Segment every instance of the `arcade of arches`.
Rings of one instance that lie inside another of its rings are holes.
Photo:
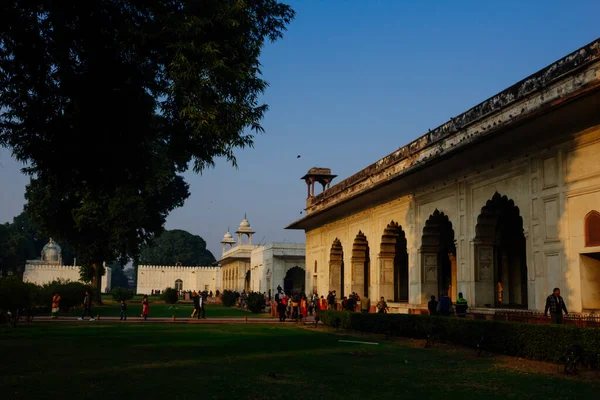
[[[424,307],[430,295],[448,294],[454,302],[459,291],[463,292],[473,307],[492,308],[542,309],[547,290],[541,291],[534,297],[531,292],[537,269],[529,268],[528,245],[524,219],[519,206],[508,196],[495,192],[487,199],[474,217],[473,237],[465,247],[464,225],[460,233],[455,232],[455,227],[448,214],[436,208],[424,220],[418,240],[410,240],[404,225],[390,219],[380,236],[381,240],[372,244],[364,231],[359,228],[350,241],[343,241],[338,237],[334,238],[329,247],[324,262],[329,266],[325,270],[317,268],[317,258],[312,261],[313,268],[305,276],[310,279],[312,291],[322,294],[335,289],[339,299],[353,292],[374,299],[383,296],[389,302],[398,304],[398,309],[404,302],[409,307]],[[586,310],[600,310],[600,212],[590,210],[584,218],[584,228],[580,234],[588,251],[580,256],[581,281],[577,282],[585,294],[581,297],[581,309]],[[562,286],[563,293],[569,288],[562,283],[553,281],[545,286]],[[351,252],[344,252],[344,246],[351,246]],[[472,268],[469,272],[468,263],[470,256]],[[380,252],[372,251],[376,244]],[[345,261],[351,267],[345,269]],[[377,238],[375,231],[370,236]]]
[[[496,192],[481,209],[475,228],[474,241],[476,273],[474,280],[478,304],[485,307],[528,308],[526,240],[519,209],[511,199]],[[392,302],[409,303],[410,269],[408,243],[405,231],[399,223],[392,220],[385,228],[381,237],[379,254],[372,254],[366,235],[360,229],[353,240],[350,260],[351,274],[344,270],[344,252],[341,240],[335,237],[329,252],[329,285],[326,291],[335,290],[339,299],[351,292],[370,298],[382,296]],[[452,223],[445,213],[435,209],[425,221],[418,250],[420,260],[422,303],[431,295],[438,297],[445,293],[455,302],[459,291],[457,259],[457,242]],[[314,292],[318,292],[316,267],[312,274]],[[377,271],[373,274],[372,265],[378,265]]]

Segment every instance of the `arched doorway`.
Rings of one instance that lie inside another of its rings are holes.
[[[333,242],[330,252],[329,271],[329,279],[330,283],[329,288],[330,291],[336,291],[337,298],[340,299],[344,296],[344,258],[343,249],[340,240],[336,238]]]
[[[251,272],[249,269],[246,273],[245,278],[245,289],[246,293],[250,292],[251,290]]]
[[[381,246],[379,255],[381,268],[380,279],[380,295],[388,299],[392,299],[396,302],[408,302],[409,298],[409,280],[408,259],[407,242],[404,230],[398,223],[392,221],[386,227],[382,236]]]
[[[177,279],[174,286],[175,290],[179,291],[183,290],[183,281],[181,279]]]
[[[476,288],[477,302],[492,305],[496,307],[510,307],[527,308],[528,303],[527,288],[526,241],[523,228],[523,220],[520,214],[519,208],[515,206],[514,201],[496,192],[481,210],[477,220],[476,235],[474,242],[476,250]]]
[[[456,251],[452,225],[447,216],[442,212],[436,209],[432,215],[427,220],[423,229],[421,253],[423,266],[423,293],[427,298],[431,295],[438,295],[447,294],[454,302],[457,297]]]
[[[356,293],[362,297],[369,297],[370,273],[370,250],[366,236],[360,231],[353,242],[351,263],[352,267],[352,276],[351,291]]]
[[[305,292],[305,271],[299,267],[295,266],[287,271],[286,275],[284,279],[284,293],[287,295],[297,294],[301,294]]]

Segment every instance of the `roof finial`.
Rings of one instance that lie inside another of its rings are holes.
[[[246,213],[245,211],[244,218],[245,219],[247,219],[246,214]]]

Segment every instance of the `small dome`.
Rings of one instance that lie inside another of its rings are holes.
[[[233,238],[232,234],[228,231],[227,231],[223,238],[223,239],[221,243],[235,243],[235,241]]]
[[[250,225],[246,218],[245,217],[241,223],[240,223],[239,227],[242,228],[249,228],[250,226]]]
[[[61,247],[57,244],[50,238],[49,242],[43,247],[41,257],[43,261],[54,262],[59,262],[61,259]]]

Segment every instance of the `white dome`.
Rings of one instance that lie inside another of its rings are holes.
[[[61,259],[61,247],[57,244],[50,238],[49,242],[43,247],[41,255],[41,259],[44,261],[55,262],[59,262]]]
[[[235,243],[235,241],[233,238],[232,234],[228,231],[227,231],[223,238],[223,239],[221,243]]]
[[[246,218],[245,217],[241,223],[240,222],[239,228],[249,228],[250,226],[250,225]]]

